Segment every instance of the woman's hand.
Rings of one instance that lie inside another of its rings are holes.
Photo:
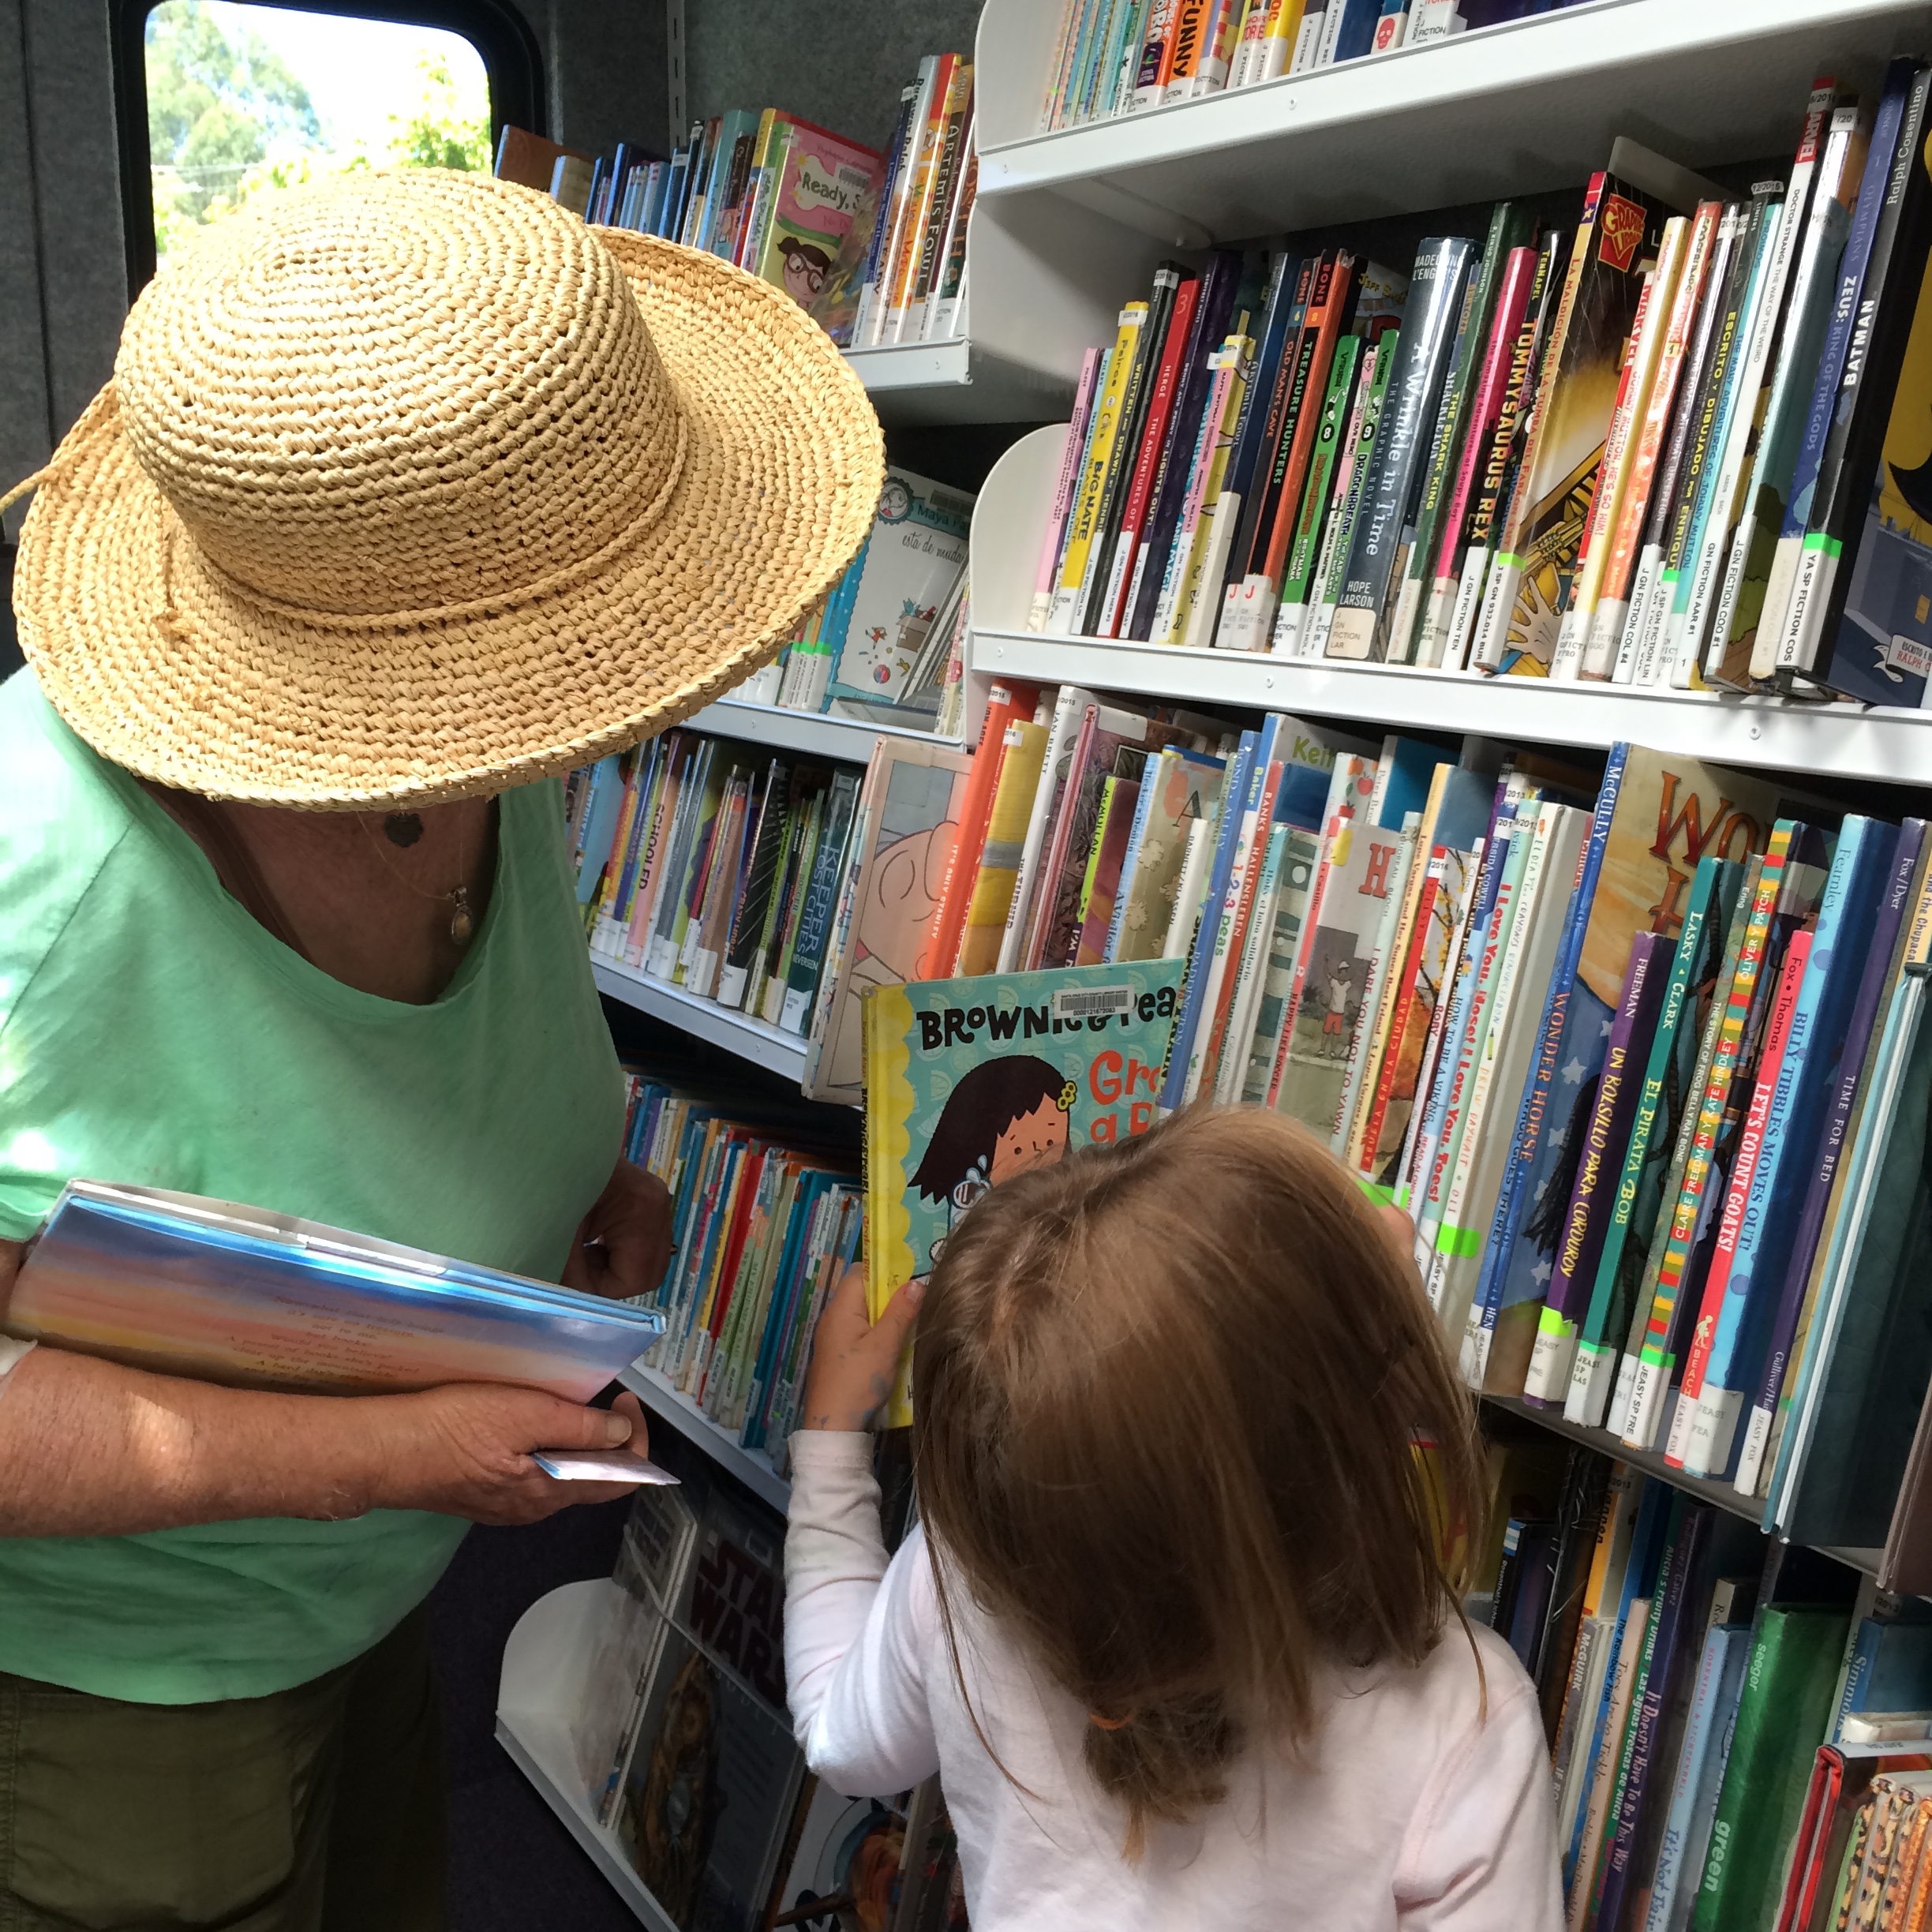
[[[620,1158],[606,1186],[578,1227],[563,1276],[563,1286],[609,1298],[631,1298],[653,1290],[662,1279],[672,1255],[672,1203],[668,1188],[657,1177]]]
[[[910,1282],[896,1293],[875,1324],[868,1319],[864,1267],[857,1263],[848,1267],[818,1321],[807,1375],[800,1427],[812,1430],[856,1432],[870,1428],[874,1415],[888,1397],[927,1283],[920,1279]]]
[[[648,1454],[648,1428],[635,1395],[620,1395],[611,1410],[591,1410],[537,1391],[498,1385],[451,1384],[406,1397],[360,1398],[388,1410],[380,1423],[384,1447],[381,1471],[369,1507],[432,1511],[494,1526],[536,1522],[566,1507],[609,1500],[629,1494],[635,1485],[555,1480],[531,1462],[529,1451],[541,1448],[605,1450],[627,1444],[641,1455]],[[343,1403],[346,1422],[354,1405]]]

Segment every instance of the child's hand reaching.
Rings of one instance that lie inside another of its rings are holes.
[[[891,1392],[900,1360],[926,1286],[923,1280],[914,1280],[897,1292],[875,1324],[867,1319],[865,1268],[857,1264],[848,1267],[818,1322],[806,1383],[801,1427],[811,1430],[856,1432],[864,1431]]]

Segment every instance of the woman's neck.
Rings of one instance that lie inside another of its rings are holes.
[[[493,799],[481,799],[425,808],[395,818],[382,812],[307,812],[220,801],[192,799],[151,784],[146,788],[208,856],[224,886],[269,929],[334,979],[377,997],[419,1005],[433,1002],[454,977],[468,946],[478,943],[495,872],[497,822]]]

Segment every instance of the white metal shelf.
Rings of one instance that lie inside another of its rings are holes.
[[[622,1372],[619,1379],[653,1415],[667,1422],[715,1462],[742,1481],[765,1502],[783,1515],[788,1507],[789,1483],[777,1474],[762,1451],[743,1447],[731,1432],[720,1427],[687,1395],[674,1388],[661,1373],[640,1362]]]
[[[1552,743],[1606,747],[1619,739],[1735,765],[1919,784],[1932,781],[1932,713],[1841,704],[1803,707],[1769,698],[1727,698],[1705,694],[1267,657],[1009,631],[975,631],[971,662],[978,674],[1150,694],[1153,696]]]
[[[871,724],[836,716],[804,712],[758,702],[726,698],[714,702],[685,721],[689,728],[777,749],[864,765],[879,739],[886,737],[953,746],[959,742],[908,728]]]
[[[1063,415],[1070,406],[1074,382],[1068,371],[1038,369],[965,339],[953,339],[878,346],[846,350],[847,363],[859,374],[882,421],[892,425],[954,425],[975,422],[1039,421]]]
[[[1868,86],[1887,57],[1924,46],[1928,19],[1923,0],[1604,0],[1313,73],[1041,135],[1036,132],[1061,9],[1056,0],[987,0],[977,43],[981,205],[997,208],[1039,193],[1077,203],[1173,245],[1189,246],[1577,185],[1603,165],[1616,136],[1630,134],[1690,167],[1786,153],[1795,147],[1811,80],[1820,73]]]
[[[507,1641],[501,1669],[496,1728],[497,1740],[642,1925],[656,1932],[679,1932],[676,1923],[645,1886],[616,1833],[597,1822],[577,1763],[569,1725],[616,1586],[606,1578],[568,1584],[538,1600],[520,1618]]]
[[[805,1073],[806,1043],[798,1036],[653,978],[617,960],[593,953],[590,959],[597,988],[607,996],[665,1021],[795,1083],[802,1083]]]

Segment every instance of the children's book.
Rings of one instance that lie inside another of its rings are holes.
[[[928,1273],[953,1226],[984,1193],[1011,1175],[1062,1159],[1071,1148],[1110,1144],[1151,1128],[1173,1032],[1184,961],[1174,959],[873,987],[864,996],[868,1298],[874,1318],[904,1282]],[[911,1419],[904,1369],[891,1412],[895,1425]]]
[[[340,1393],[415,1391],[452,1382],[494,1382],[543,1388],[568,1401],[586,1402],[652,1344],[663,1325],[656,1312],[283,1214],[187,1193],[76,1179],[68,1184],[26,1253],[6,1308],[6,1332],[138,1368],[244,1387]]]
[[[973,497],[908,470],[889,466],[864,554],[863,571],[854,589],[843,642],[829,692],[833,700],[874,707],[900,699],[948,594],[965,567]]]
[[[826,972],[838,975],[816,1052],[803,1084],[808,1097],[857,1104],[862,1097],[861,994],[868,986],[904,982],[927,971],[926,954],[969,779],[971,761],[960,750],[904,739],[882,739],[874,754],[878,769],[871,811],[864,826],[864,848],[854,855],[852,919]]]

